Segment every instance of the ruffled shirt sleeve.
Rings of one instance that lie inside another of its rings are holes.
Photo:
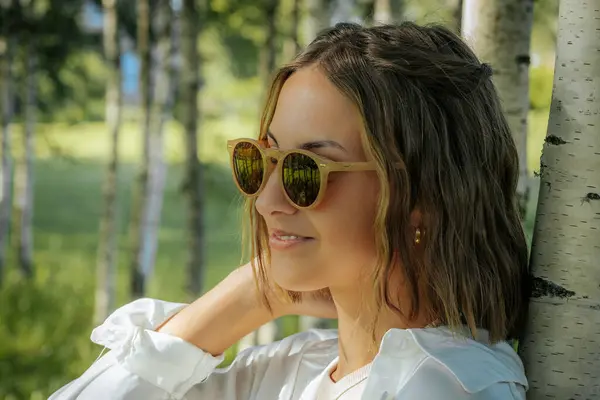
[[[167,334],[153,331],[158,326],[187,305],[172,303],[151,299],[140,299],[126,305],[117,310],[100,326],[93,330],[91,337],[92,341],[108,348],[109,352],[98,360],[82,375],[53,394],[48,400],[87,400],[100,399],[123,400],[166,400],[181,399],[194,387],[194,399],[222,399],[235,398],[235,393],[249,393],[256,374],[260,375],[261,371],[270,361],[264,357],[254,364],[249,376],[241,382],[236,377],[236,369],[243,365],[255,356],[255,351],[238,355],[235,364],[226,369],[221,369],[209,379],[217,367],[223,360],[223,356],[216,357],[177,337]],[[281,358],[277,351],[270,351],[270,358]],[[197,385],[206,380],[206,384]]]

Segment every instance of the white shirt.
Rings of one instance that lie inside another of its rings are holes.
[[[332,381],[331,375],[340,358],[336,357],[332,363],[324,370],[320,377],[309,384],[303,393],[301,399],[330,400],[360,400],[365,388],[367,379],[371,369],[372,362],[345,376],[337,382]]]
[[[48,400],[242,400],[315,400],[310,391],[338,355],[337,330],[311,330],[299,333],[267,345],[247,349],[239,353],[231,365],[226,368],[217,368],[224,356],[215,357],[178,337],[155,331],[153,329],[187,305],[141,298],[122,307],[92,332],[92,341],[111,349],[78,378],[53,394]],[[484,331],[478,341],[461,336],[444,327],[421,329],[390,329],[384,336],[363,389],[362,399],[367,400],[524,400],[527,383],[521,360],[510,346],[504,342],[487,346]]]

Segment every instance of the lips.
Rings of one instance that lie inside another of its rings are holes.
[[[303,236],[296,233],[287,231],[279,230],[272,230],[269,239],[269,244],[271,248],[281,250],[288,249],[296,246],[313,240],[312,237]]]
[[[299,240],[303,240],[312,239],[312,237],[303,236],[297,233],[292,232],[288,231],[278,230],[272,230],[270,236],[283,241]]]

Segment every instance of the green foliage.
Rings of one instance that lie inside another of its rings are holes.
[[[532,110],[538,110],[549,109],[551,103],[554,71],[550,66],[544,65],[539,66],[530,69],[530,102]]]
[[[88,340],[92,307],[92,299],[83,291],[75,289],[64,282],[41,281],[29,282],[13,276],[0,293],[0,322],[0,375],[2,379],[0,386],[0,398],[28,399],[37,393],[46,395],[64,382],[65,376],[70,376],[86,367],[93,360],[95,349]]]
[[[39,110],[41,114],[39,119],[43,121],[64,121],[70,123],[75,123],[81,121],[100,121],[104,119],[104,99],[106,76],[106,70],[101,56],[98,52],[90,50],[84,50],[69,54],[64,62],[64,67],[59,71],[58,78],[64,87],[59,93],[56,86],[52,82],[45,70],[39,71]],[[58,104],[50,100],[62,97]]]
[[[556,44],[558,13],[558,6],[559,0],[534,0],[534,16],[532,38],[532,47],[536,48],[539,51],[547,51],[553,54]]]
[[[50,114],[63,105],[63,101],[71,96],[74,91],[82,90],[81,86],[73,87],[63,80],[61,75],[65,67],[70,68],[65,63],[70,59],[70,55],[76,52],[99,47],[99,35],[85,34],[81,31],[79,21],[83,0],[36,0],[34,9],[26,5],[29,2],[17,1],[11,1],[9,8],[0,8],[0,26],[12,45],[12,67],[15,102],[15,110],[17,117],[23,108],[25,91],[23,90],[26,69],[24,63],[25,46],[29,46],[36,59],[38,74],[40,80],[39,101],[41,114]]]

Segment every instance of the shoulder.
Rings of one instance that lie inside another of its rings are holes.
[[[403,379],[398,392],[405,396],[399,398],[414,398],[409,395],[435,400],[445,398],[477,400],[482,399],[525,399],[527,383],[522,362],[509,344],[505,342],[490,344],[487,340],[487,332],[481,330],[481,337],[476,340],[471,339],[460,333],[453,332],[446,328],[394,330],[388,332],[386,340],[391,343],[401,341],[405,343],[405,347],[410,348],[415,360],[408,379]],[[393,349],[393,344],[387,348]]]
[[[413,376],[404,386],[399,393],[399,399],[407,399],[420,398],[432,400],[452,399],[455,400],[525,400],[525,388],[517,383],[513,382],[498,381],[483,385],[479,388],[469,386],[465,387],[465,382],[460,380],[446,365],[442,364],[432,357],[426,357],[416,370]]]

